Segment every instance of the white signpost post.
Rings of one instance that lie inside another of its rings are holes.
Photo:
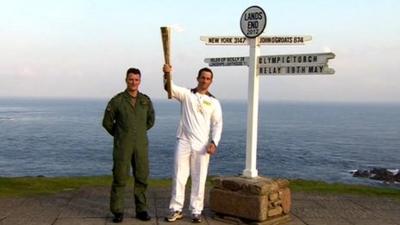
[[[328,60],[335,57],[334,53],[315,53],[305,54],[273,55],[259,56],[260,50],[260,45],[303,45],[307,42],[312,40],[312,36],[306,35],[290,36],[286,35],[280,36],[260,36],[263,32],[266,26],[267,18],[263,9],[257,6],[251,6],[244,11],[241,17],[240,24],[241,29],[245,37],[239,36],[217,36],[213,37],[207,36],[201,36],[200,39],[207,45],[226,45],[230,46],[243,45],[249,45],[250,49],[249,57],[245,56],[239,57],[206,58],[204,61],[210,66],[243,66],[245,65],[249,67],[248,95],[247,123],[246,146],[246,163],[245,168],[242,173],[244,177],[253,178],[258,176],[258,172],[256,168],[257,142],[258,106],[259,96],[259,75],[310,75],[323,74],[330,75],[334,74],[334,70],[328,67]]]
[[[263,9],[257,6],[251,6],[244,11],[241,17],[240,22],[241,32],[250,40],[248,40],[250,47],[249,71],[248,92],[247,126],[246,143],[246,165],[243,174],[246,177],[258,177],[258,172],[256,168],[257,140],[258,108],[259,86],[259,76],[257,76],[257,61],[260,51],[260,38],[258,37],[265,29],[267,21],[266,15]]]

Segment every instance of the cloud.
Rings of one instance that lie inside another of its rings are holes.
[[[38,73],[33,68],[28,66],[25,66],[21,68],[18,68],[16,73],[16,77],[22,79],[28,78],[29,79],[38,77]]]
[[[168,26],[171,27],[174,31],[179,32],[183,32],[184,30],[184,29],[181,25],[177,24],[173,24]]]
[[[326,46],[324,47],[323,48],[323,52],[332,52],[331,48]]]

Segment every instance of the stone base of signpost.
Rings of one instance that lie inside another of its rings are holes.
[[[289,181],[284,179],[275,179],[275,180],[265,177],[248,178],[242,177],[218,177],[214,179],[215,186],[210,190],[210,207],[216,214],[216,219],[224,220],[226,222],[230,221],[236,223],[271,225],[284,224],[290,221],[291,193],[289,187]]]

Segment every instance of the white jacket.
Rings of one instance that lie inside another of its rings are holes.
[[[223,124],[221,106],[218,100],[210,94],[203,94],[197,93],[194,88],[192,90],[175,85],[171,81],[171,87],[172,97],[178,100],[181,104],[181,116],[177,132],[177,138],[188,140],[194,150],[200,151],[205,148],[212,140],[216,146],[218,146],[221,136]]]

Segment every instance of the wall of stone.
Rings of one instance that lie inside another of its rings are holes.
[[[289,187],[289,181],[284,179],[278,179],[274,180],[266,177],[249,178],[239,177],[218,177],[213,179],[215,185],[210,192],[210,208],[217,213],[257,221],[263,221],[274,218],[287,215],[290,211],[291,203],[291,193]]]

